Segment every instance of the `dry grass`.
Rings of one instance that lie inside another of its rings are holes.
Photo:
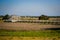
[[[0,23],[0,29],[8,29],[12,30],[10,29],[15,30],[39,30],[43,28],[60,28],[60,25],[46,25],[42,24],[44,25],[37,23]]]
[[[58,37],[17,37],[5,36],[0,36],[0,40],[60,40],[60,38]]]

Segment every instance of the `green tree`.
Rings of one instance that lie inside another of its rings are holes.
[[[3,20],[6,20],[10,18],[10,17],[7,13],[4,17],[3,15]]]
[[[48,20],[49,18],[49,17],[45,15],[41,15],[39,18],[39,20]]]

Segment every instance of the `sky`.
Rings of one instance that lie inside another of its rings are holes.
[[[26,16],[38,16],[42,15],[55,16],[60,16],[60,0],[0,0],[0,15],[7,15],[5,14],[13,15]]]

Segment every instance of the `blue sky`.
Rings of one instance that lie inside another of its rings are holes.
[[[6,15],[4,14],[14,15],[27,16],[39,16],[43,14],[45,15],[54,16],[60,16],[60,0],[0,0],[0,15]]]

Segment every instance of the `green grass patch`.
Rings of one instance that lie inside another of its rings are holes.
[[[60,30],[45,30],[33,31],[18,31],[6,30],[0,30],[0,36],[15,36],[28,37],[53,37],[57,36],[60,37]]]

